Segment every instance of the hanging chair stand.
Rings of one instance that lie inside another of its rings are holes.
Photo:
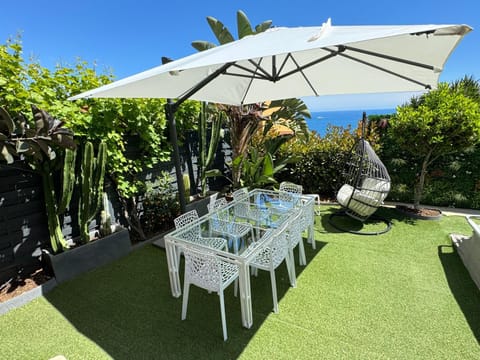
[[[383,229],[376,231],[357,231],[350,228],[343,227],[337,223],[335,223],[334,218],[339,217],[344,218],[350,216],[346,213],[346,209],[339,210],[341,211],[330,214],[328,221],[331,226],[340,231],[358,235],[378,235],[386,233],[391,229],[392,223],[387,219],[383,217],[376,215],[370,215],[369,219],[377,221],[385,222],[385,226]]]
[[[361,137],[354,145],[346,162],[346,167],[344,171],[344,183],[337,193],[337,201],[344,208],[336,213],[330,215],[328,220],[331,226],[338,230],[355,234],[364,235],[376,235],[385,233],[389,231],[391,227],[391,222],[383,217],[373,214],[377,209],[382,206],[383,202],[390,190],[391,181],[387,169],[378,157],[368,141],[364,138],[367,119],[366,113],[364,111],[362,121],[362,132]],[[347,216],[359,221],[363,224],[367,219],[371,219],[381,221],[385,223],[386,227],[379,231],[357,231],[346,228],[335,222],[334,218]]]

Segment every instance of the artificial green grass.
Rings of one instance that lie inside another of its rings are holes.
[[[241,325],[239,300],[233,296],[233,286],[226,291],[226,308],[229,339],[224,343],[222,337],[218,297],[201,289],[191,287],[187,321],[180,321],[181,299],[171,297],[165,254],[163,250],[147,245],[125,258],[59,286],[46,296],[0,317],[1,359],[48,359],[61,353],[68,359],[234,359],[328,359],[480,359],[480,294],[452,247],[448,234],[454,232],[467,234],[471,231],[463,217],[450,216],[438,221],[411,220],[390,209],[381,209],[381,214],[393,220],[393,228],[389,233],[377,236],[360,236],[337,232],[327,222],[329,212],[336,209],[322,207],[323,217],[317,219],[316,229],[317,251],[307,245],[307,267],[297,267],[297,289],[290,288],[285,265],[276,270],[281,313],[273,314],[269,275],[265,271],[252,278],[253,328],[245,329]]]

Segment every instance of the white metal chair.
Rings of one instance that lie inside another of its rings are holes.
[[[209,213],[217,212],[217,214],[213,214],[211,220],[210,225],[212,232],[226,236],[230,239],[228,247],[233,248],[234,253],[237,254],[241,245],[241,240],[250,233],[253,241],[253,229],[251,225],[252,224],[235,222],[230,217],[228,211],[222,211],[221,209],[228,205],[228,204],[225,198],[220,198],[213,203],[208,205]]]
[[[251,204],[250,201],[247,188],[242,188],[237,190],[232,194],[235,203],[234,206],[234,213],[235,219],[242,219],[248,221],[253,221],[257,226],[263,223],[268,222],[270,215],[268,209],[262,207],[257,204]]]
[[[295,266],[294,255],[293,251],[298,245],[299,249],[299,264],[306,266],[306,259],[302,233],[303,233],[302,213],[301,210],[298,214],[293,217],[287,230],[287,232],[289,243],[289,250],[291,261],[293,276],[296,279],[295,272]]]
[[[279,191],[284,191],[296,194],[301,195],[303,191],[303,187],[302,186],[291,182],[285,181],[283,182],[281,182],[279,186]]]
[[[183,249],[185,260],[185,270],[184,287],[182,307],[182,320],[186,320],[190,284],[197,286],[211,292],[215,292],[219,295],[223,336],[225,342],[228,338],[227,331],[224,298],[224,289],[237,279],[239,275],[239,270],[237,265],[227,261],[216,254],[198,250],[191,247],[184,247]]]
[[[298,202],[302,193],[302,186],[289,182],[285,181],[280,184],[278,195],[278,204],[271,210],[278,213],[286,212],[292,209]]]
[[[291,272],[292,267],[289,252],[289,242],[286,229],[290,224],[287,220],[280,228],[267,230],[257,244],[253,244],[250,246],[261,246],[261,249],[256,249],[257,254],[249,265],[254,269],[269,271],[271,280],[272,290],[272,295],[274,312],[278,314],[278,300],[275,273],[275,269],[285,260],[289,276],[291,287],[296,287],[296,280]]]
[[[201,230],[200,225],[196,225],[185,231],[182,235],[183,238],[193,243],[201,244],[210,247],[210,248],[228,251],[228,244],[226,239],[215,237],[203,237],[201,234]],[[174,219],[175,228],[178,229],[186,227],[194,222],[199,219],[198,214],[196,210],[192,210],[181,215]],[[177,264],[180,264],[181,248],[177,248]]]

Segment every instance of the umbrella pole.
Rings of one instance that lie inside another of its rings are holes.
[[[173,147],[173,151],[172,155],[175,168],[179,198],[181,213],[186,213],[186,207],[185,188],[183,180],[183,176],[181,168],[179,148],[177,138],[176,123],[174,114],[175,112],[175,105],[171,99],[167,99],[167,102],[165,106],[165,111],[170,130],[170,139],[172,143]]]

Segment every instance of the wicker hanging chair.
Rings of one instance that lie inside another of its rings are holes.
[[[391,180],[386,168],[373,149],[368,141],[364,137],[365,127],[367,118],[364,111],[362,122],[362,136],[354,145],[349,154],[344,172],[344,182],[337,193],[337,200],[343,208],[342,212],[335,213],[330,216],[330,224],[339,230],[366,235],[383,233],[388,231],[391,225],[389,221],[379,217],[374,218],[383,221],[388,225],[384,230],[372,233],[368,232],[360,232],[342,228],[335,222],[332,219],[337,216],[347,215],[359,221],[364,222],[373,215],[376,210],[382,205],[390,190]]]

